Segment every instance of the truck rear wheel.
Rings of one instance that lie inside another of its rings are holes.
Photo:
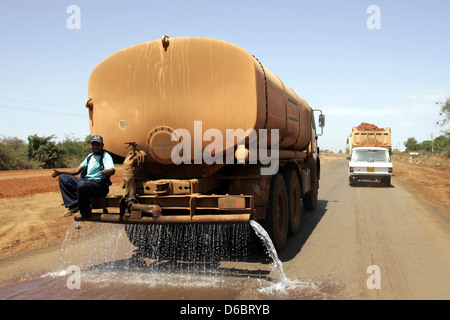
[[[295,235],[298,231],[300,227],[301,213],[302,208],[301,205],[301,193],[302,195],[301,185],[297,173],[293,170],[289,170],[284,174],[284,178],[286,183],[288,197],[289,209],[289,232]]]
[[[285,183],[282,174],[278,174],[273,177],[270,190],[269,203],[266,214],[266,218],[262,224],[271,238],[277,251],[283,250],[287,239],[289,219],[288,212],[288,197]]]

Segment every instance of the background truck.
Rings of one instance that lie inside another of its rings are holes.
[[[393,171],[393,167],[388,149],[379,147],[356,147],[352,149],[350,161],[348,166],[349,182],[350,186],[354,185],[357,181],[368,180],[377,180],[383,183],[387,186],[390,186],[391,182],[391,178]]]
[[[353,148],[358,147],[382,147],[388,149],[390,153],[392,148],[391,141],[391,128],[379,128],[372,124],[366,123],[362,123],[357,127],[353,127],[350,135],[349,142],[349,153],[351,154]]]
[[[302,202],[306,209],[316,209],[320,174],[320,163],[314,114],[310,106],[254,57],[242,48],[224,41],[206,38],[170,38],[165,36],[160,40],[151,41],[127,48],[113,54],[96,66],[89,79],[87,106],[91,135],[103,135],[106,150],[123,160],[125,191],[123,195],[110,195],[93,206],[104,210],[93,214],[86,220],[126,224],[126,230],[131,230],[130,226],[228,224],[248,224],[251,219],[259,222],[268,232],[278,251],[284,248],[289,230],[294,234],[299,230]],[[148,246],[153,228],[141,228],[138,236],[127,232],[131,242],[142,247]],[[323,127],[324,117],[319,109],[319,125]]]

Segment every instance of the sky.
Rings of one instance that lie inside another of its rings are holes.
[[[17,137],[25,141],[29,135],[47,136],[54,135],[57,142],[68,138],[84,139],[89,133],[88,113],[85,106],[89,76],[95,66],[110,55],[122,49],[136,44],[159,39],[164,35],[171,37],[189,36],[215,38],[236,44],[256,56],[261,63],[310,104],[313,109],[321,109],[326,117],[326,125],[319,141],[321,150],[344,151],[351,128],[365,122],[392,129],[392,146],[402,150],[407,139],[414,136],[419,142],[443,135],[438,125],[440,105],[450,96],[450,24],[448,20],[450,0],[332,0],[302,1],[230,0],[225,1],[207,0],[162,1],[76,0],[0,0],[0,138]]]

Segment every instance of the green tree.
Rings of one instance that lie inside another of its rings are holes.
[[[0,140],[0,170],[15,170],[36,168],[39,167],[35,162],[29,160],[27,156],[27,146],[24,141],[16,137],[2,137]]]
[[[439,126],[443,127],[443,130],[447,136],[448,135],[450,134],[450,130],[449,126],[450,122],[450,98],[447,98],[446,102],[444,103],[440,103],[441,105],[440,113],[439,114],[441,118],[437,123]],[[439,105],[439,102],[435,103]]]
[[[441,135],[433,140],[433,145],[435,154],[436,153],[440,153],[450,149],[450,138],[447,136]]]
[[[406,148],[406,150],[404,151],[409,152],[418,151],[419,149],[419,145],[416,139],[412,137],[411,137],[407,139],[407,140],[404,144],[404,145]]]
[[[40,137],[35,134],[35,135],[28,137],[28,158],[35,159],[40,162],[43,168],[48,168],[57,167],[61,166],[62,162],[61,162],[64,152],[55,142],[51,141],[55,136],[53,135],[46,137]]]
[[[89,144],[90,136],[89,136],[83,140],[76,138],[72,138],[66,137],[66,139],[57,145],[64,151],[64,156],[62,166],[67,167],[75,167],[79,165],[90,152]]]
[[[84,139],[66,137],[64,141],[56,143],[52,140],[56,138],[54,135],[46,137],[41,137],[36,135],[28,136],[28,144],[24,141],[16,137],[0,137],[0,170],[14,170],[61,167],[75,167],[79,165],[90,151],[89,146],[90,134]]]
[[[422,142],[421,142],[418,149],[425,152],[430,153],[433,151],[433,142],[430,140],[426,140]]]

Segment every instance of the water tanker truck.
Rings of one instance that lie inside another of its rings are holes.
[[[269,233],[277,250],[282,250],[285,245],[289,230],[294,234],[299,230],[302,202],[306,209],[312,210],[316,208],[319,184],[320,164],[316,127],[313,111],[319,111],[319,126],[323,128],[324,118],[320,110],[314,110],[256,58],[240,47],[221,40],[193,37],[170,38],[165,35],[162,39],[139,44],[114,53],[95,67],[89,79],[87,106],[91,135],[103,135],[106,150],[123,159],[124,194],[107,196],[103,199],[92,199],[94,211],[86,220],[98,222],[122,223],[127,225],[180,225],[249,223],[251,219],[259,222]]]

